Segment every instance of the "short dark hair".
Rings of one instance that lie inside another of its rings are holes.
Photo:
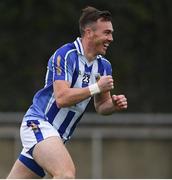
[[[95,22],[99,19],[102,19],[102,21],[112,21],[112,17],[110,12],[106,10],[102,11],[99,10],[93,7],[89,6],[87,7],[82,10],[82,14],[79,20],[79,28],[81,36],[84,34],[84,30],[86,26],[91,24]]]

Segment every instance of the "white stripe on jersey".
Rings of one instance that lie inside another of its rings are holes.
[[[83,76],[85,71],[85,68],[83,62],[79,60],[79,72],[80,71],[76,82],[74,86],[74,88],[76,84],[78,86],[79,84],[81,88],[82,86],[81,87],[82,83],[82,77],[80,76]],[[79,57],[77,58],[79,59]]]
[[[78,36],[77,41],[79,44],[79,46],[81,50],[81,54],[84,55],[84,53],[83,46],[82,46],[80,38]]]
[[[80,114],[76,114],[66,129],[64,134],[63,135],[64,139],[66,136],[67,138],[69,134],[72,127],[78,118],[79,118]]]
[[[54,74],[55,68],[54,69],[55,65],[54,67],[55,60],[55,53],[53,54],[52,63],[53,75],[53,80],[54,78],[55,72]]]
[[[52,93],[52,95],[49,101],[45,110],[45,114],[47,114],[53,103],[55,102],[54,93]]]
[[[59,129],[59,128],[63,122],[66,117],[68,112],[69,112],[69,109],[67,108],[61,108],[55,117],[53,122],[53,126],[57,129]]]
[[[67,66],[67,58],[70,53],[74,51],[76,51],[76,49],[71,49],[73,50],[68,51],[65,56],[64,58],[65,60],[65,79],[66,81],[70,79],[68,77]]]
[[[49,71],[49,67],[47,65],[47,70],[45,79],[45,83],[44,87],[46,87],[48,83],[48,79]]]
[[[77,43],[76,40],[74,43],[76,48],[79,54],[80,53],[81,53]]]
[[[98,73],[98,61],[95,61],[93,64],[92,70],[93,69],[94,70],[93,74],[94,74],[96,80]],[[92,80],[90,83],[90,85],[94,83]]]

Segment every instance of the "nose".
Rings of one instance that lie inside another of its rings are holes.
[[[113,40],[113,35],[111,33],[108,37],[108,39],[111,43]]]

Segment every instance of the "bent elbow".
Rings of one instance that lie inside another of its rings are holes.
[[[102,112],[100,108],[98,107],[100,106],[95,106],[95,109],[98,114],[102,115]]]
[[[101,108],[100,106],[96,106],[95,109],[98,114],[106,116],[107,115],[111,115],[113,113],[106,111],[106,110]]]
[[[66,107],[63,101],[57,100],[56,99],[56,104],[58,108],[62,108]]]
[[[101,110],[95,112],[97,112],[97,113],[104,116],[112,114],[104,111],[99,111]]]
[[[69,105],[66,100],[65,100],[62,98],[57,98],[56,100],[56,104],[58,108],[64,108],[69,106]]]

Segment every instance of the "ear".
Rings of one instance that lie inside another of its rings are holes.
[[[87,37],[88,38],[92,38],[93,32],[91,28],[90,27],[86,27],[88,28],[85,28],[85,34]]]

